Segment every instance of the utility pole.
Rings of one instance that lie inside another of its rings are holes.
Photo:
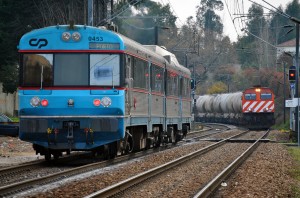
[[[299,22],[300,22],[297,18],[296,27],[296,75],[295,92],[295,96],[297,99],[298,103],[296,107],[296,116],[295,114],[296,121],[295,128],[296,126],[298,137],[298,146],[300,146],[300,142],[299,127],[299,96],[298,92],[299,88],[298,84],[299,80]]]
[[[93,22],[93,0],[88,0],[88,24],[89,26],[93,26],[94,25]]]
[[[284,120],[284,125],[286,122],[286,116],[285,113],[286,115],[285,106],[286,95],[285,97],[286,89],[285,91],[286,87],[285,89],[286,83],[286,66],[284,61],[283,63],[284,75],[283,90],[283,95],[284,99],[283,104]]]

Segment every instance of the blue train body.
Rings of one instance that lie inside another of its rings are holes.
[[[20,60],[20,84],[18,92],[19,96],[20,139],[25,141],[32,142],[36,152],[50,159],[52,155],[56,158],[66,151],[77,150],[90,150],[113,157],[119,152],[124,153],[160,145],[165,142],[175,142],[181,139],[188,132],[191,120],[190,71],[179,65],[174,55],[158,46],[143,46],[115,32],[88,26],[70,26],[66,25],[48,27],[27,33],[21,39],[19,44]]]

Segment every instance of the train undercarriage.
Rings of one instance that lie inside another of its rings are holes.
[[[261,129],[265,129],[270,128],[273,124],[274,126],[275,122],[274,113],[259,113],[229,114],[218,114],[214,113],[216,114],[203,114],[199,115],[196,119],[196,121],[200,122],[213,123],[220,123],[236,125],[248,128],[252,130]]]
[[[164,144],[168,144],[170,143],[175,144],[179,141],[183,139],[186,135],[190,127],[187,125],[183,125],[182,130],[177,130],[177,125],[169,125],[166,132],[162,130],[162,125],[155,125],[152,132],[148,133],[146,126],[135,126],[127,127],[124,138],[119,141],[112,142],[92,149],[90,150],[94,156],[99,156],[105,159],[113,159],[118,155],[122,155],[131,153],[152,148],[156,148]],[[60,149],[53,149],[44,147],[37,144],[33,144],[33,147],[37,154],[45,156],[45,160],[48,161],[52,158],[57,159],[62,156],[65,151],[66,155],[71,153],[72,149],[68,148]]]

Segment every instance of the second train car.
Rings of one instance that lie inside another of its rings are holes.
[[[275,108],[275,98],[274,94],[270,88],[257,86],[246,89],[242,92],[229,93],[209,95],[199,96],[196,103],[197,110],[198,114],[196,119],[201,122],[219,122],[224,123],[235,124],[247,127],[251,129],[255,129],[268,128],[275,124],[275,120],[274,116]]]
[[[190,71],[179,64],[175,56],[163,48],[152,45],[144,46],[118,33],[99,28],[81,25],[58,25],[31,31],[22,37],[19,44],[20,64],[19,108],[20,126],[19,138],[24,141],[31,142],[36,152],[44,155],[47,160],[61,156],[63,152],[69,152],[75,150],[90,150],[113,158],[118,152],[125,153],[158,146],[162,143],[175,143],[183,138],[190,128],[191,122]]]

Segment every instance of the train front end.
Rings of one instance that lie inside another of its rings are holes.
[[[116,34],[112,32],[92,27],[80,26],[65,26],[48,27],[30,32],[22,37],[19,44],[20,60],[20,84],[18,92],[19,96],[20,139],[32,143],[36,152],[45,155],[46,159],[60,156],[64,151],[69,152],[73,150],[93,150],[98,151],[105,149],[104,145],[112,144],[124,137],[124,123],[125,95],[123,71],[122,66],[124,45],[121,38]]]
[[[268,128],[275,124],[274,111],[275,113],[275,98],[274,94],[271,89],[264,87],[255,87],[247,89],[243,92],[242,99],[242,108],[244,125],[251,129],[257,129]]]

